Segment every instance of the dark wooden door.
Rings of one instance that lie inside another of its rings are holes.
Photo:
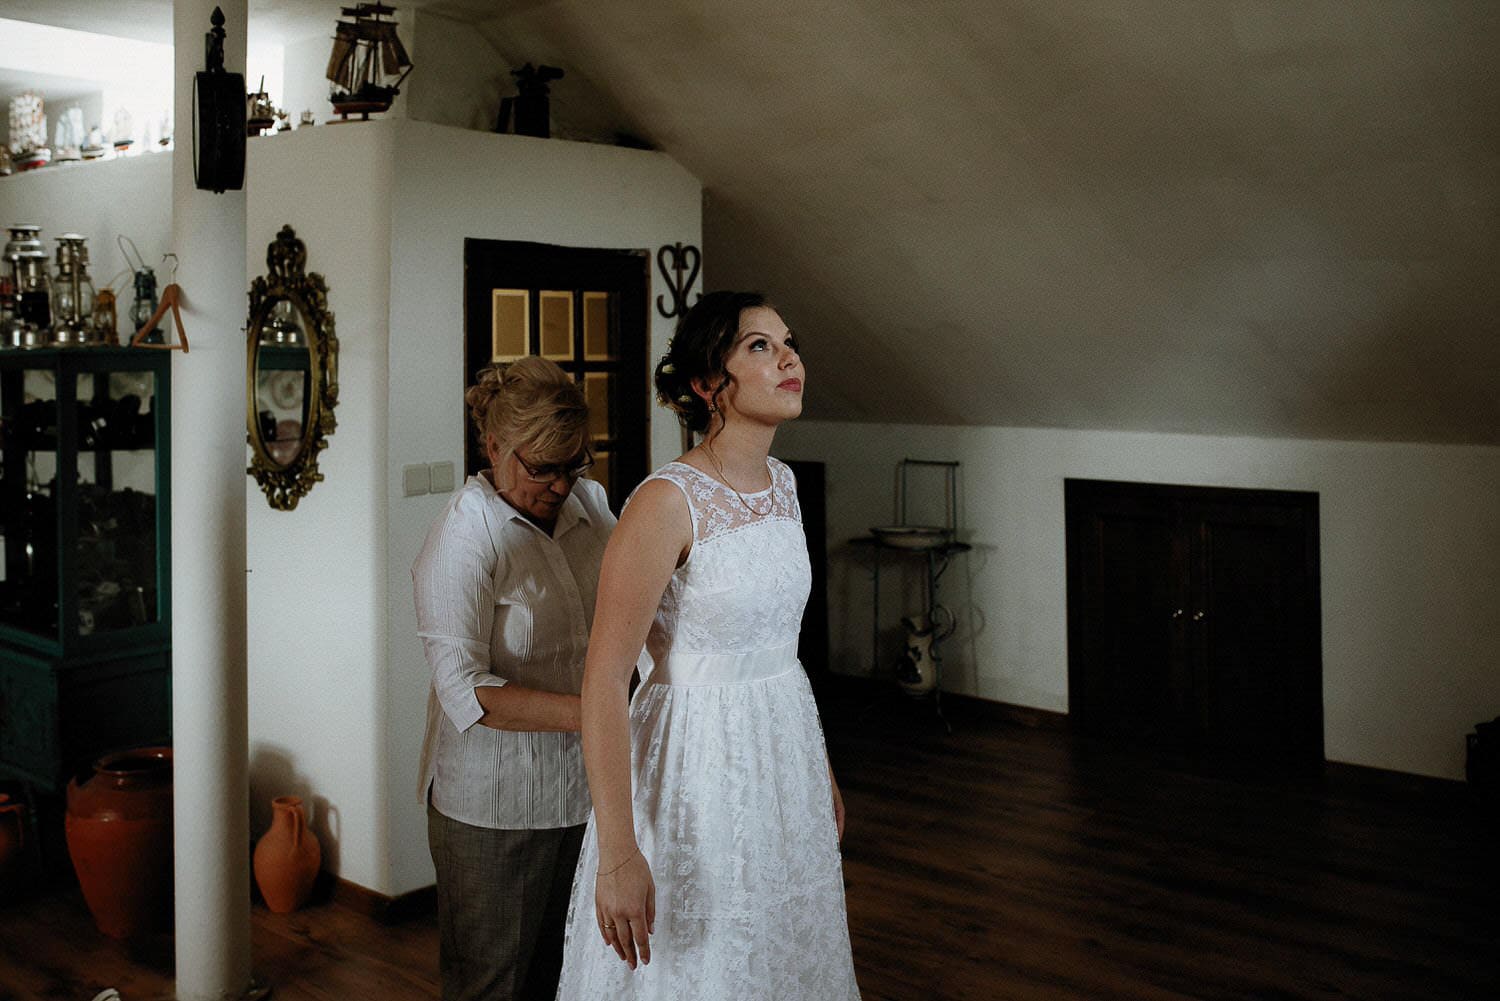
[[[1181,638],[1170,613],[1184,601],[1173,510],[1144,497],[1088,491],[1087,502],[1074,508],[1079,489],[1068,483],[1068,499],[1070,663],[1087,666],[1081,679],[1070,677],[1070,713],[1089,731],[1162,743],[1174,743],[1185,728],[1180,703],[1182,657],[1175,647]]]
[[[829,646],[827,589],[827,524],[826,517],[825,464],[821,462],[788,460],[787,464],[796,478],[796,488],[811,567],[811,588],[799,631],[798,656],[816,688],[828,672]]]
[[[1066,483],[1070,713],[1083,730],[1177,749],[1228,763],[1316,764],[1322,761],[1321,667],[1317,546],[1316,494],[1070,480]]]
[[[1270,495],[1246,491],[1181,502],[1181,522],[1189,538],[1191,595],[1182,626],[1189,639],[1195,691],[1195,743],[1207,754],[1222,758],[1253,750],[1268,763],[1322,760],[1322,702],[1315,494]]]
[[[529,242],[465,239],[465,385],[471,385],[480,368],[533,353],[554,361],[582,384],[590,407],[595,466],[589,475],[604,484],[615,512],[647,472],[649,427],[648,314],[649,259],[647,252],[567,247]],[[486,462],[473,433],[467,433],[467,472],[472,475]]]

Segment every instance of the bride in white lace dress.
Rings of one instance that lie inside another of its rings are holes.
[[[579,860],[568,919],[559,1001],[736,1001],[847,1001],[858,998],[849,943],[839,846],[844,817],[806,675],[796,657],[799,625],[811,581],[793,474],[768,454],[777,425],[800,414],[804,372],[793,335],[760,295],[722,292],[704,296],[685,316],[655,378],[661,397],[693,430],[706,431],[706,442],[647,478],[627,504],[604,557],[582,691],[584,754],[595,810]],[[629,675],[644,641],[655,665],[627,706]]]

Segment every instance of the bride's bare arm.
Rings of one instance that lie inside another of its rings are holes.
[[[841,844],[844,835],[846,816],[840,789],[834,775],[830,761],[828,767],[837,837]]]
[[[581,694],[583,750],[599,841],[599,874],[596,886],[596,912],[602,936],[631,967],[650,960],[649,935],[654,925],[654,882],[635,839],[631,793],[629,730],[627,708],[629,679],[666,585],[692,542],[692,524],[684,495],[671,483],[655,479],[640,487],[612,533],[603,560]]]

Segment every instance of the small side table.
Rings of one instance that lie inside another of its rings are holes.
[[[942,659],[939,645],[956,626],[956,615],[937,601],[939,581],[950,565],[954,556],[972,550],[971,544],[953,541],[919,549],[890,545],[874,534],[851,539],[850,544],[871,549],[872,609],[872,672],[880,670],[880,580],[882,553],[926,557],[926,579],[924,612],[933,630],[932,655],[936,681],[931,695],[935,713],[947,732],[952,733],[952,727],[942,712],[941,693]],[[948,613],[947,629],[940,629],[936,614],[939,608]]]

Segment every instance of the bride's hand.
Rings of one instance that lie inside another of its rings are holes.
[[[650,964],[650,935],[654,933],[655,905],[655,888],[649,864],[638,849],[632,857],[612,870],[604,870],[596,879],[596,919],[605,942],[613,947],[619,957],[635,969],[638,963]]]

